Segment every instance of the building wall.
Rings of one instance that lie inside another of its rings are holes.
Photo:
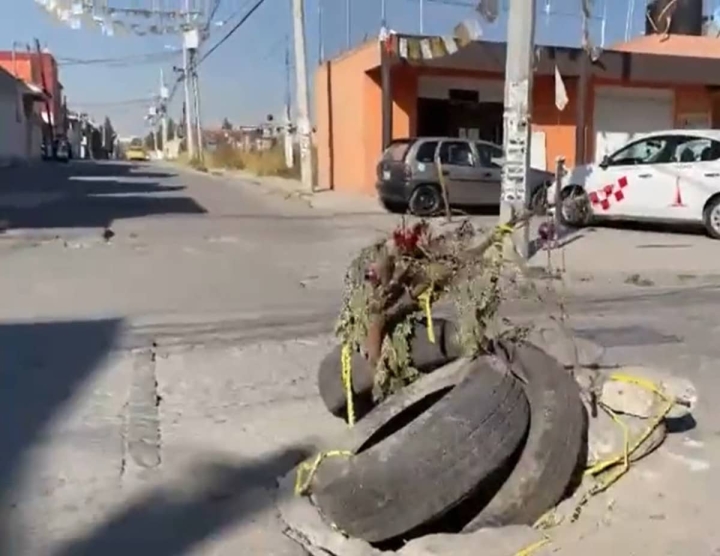
[[[0,69],[0,165],[21,161],[26,161],[33,158],[40,157],[40,145],[38,141],[40,129],[39,123],[32,112],[32,102],[29,98],[24,96],[18,82],[6,72]]]
[[[316,75],[315,88],[319,186],[374,195],[375,169],[382,148],[382,100],[379,70],[379,45],[371,42],[360,49],[322,65]],[[585,160],[576,160],[577,105],[578,77],[570,76],[564,78],[569,101],[562,112],[555,105],[555,83],[553,75],[535,75],[532,96],[532,130],[544,133],[545,140],[545,164],[547,169],[554,169],[557,157],[563,156],[568,166],[591,161],[595,151],[593,114],[595,87],[611,84],[631,88],[672,89],[674,101],[673,111],[676,127],[698,127],[698,122],[705,121],[707,126],[720,127],[720,93],[710,93],[707,86],[674,82],[611,79],[592,76],[588,84],[585,111]],[[421,80],[427,88],[427,76],[455,81],[504,81],[503,73],[436,67],[422,67],[400,64],[392,70],[393,102],[393,138],[413,136],[417,128],[417,100]]]
[[[18,91],[16,87],[7,88],[0,84],[0,165],[25,158],[25,151],[24,147],[26,134],[24,120],[21,115],[20,101]]]
[[[39,58],[36,53],[16,52],[14,62],[12,52],[2,51],[0,55],[0,67],[12,74],[16,71],[16,77],[26,82],[39,86],[43,86],[43,76],[48,92],[51,96],[50,101],[50,110],[56,133],[64,132],[64,127],[62,99],[62,86],[59,81],[58,67],[55,59],[50,53],[42,53]],[[37,102],[36,113],[41,114],[46,112],[45,103]],[[40,58],[42,65],[38,62]]]

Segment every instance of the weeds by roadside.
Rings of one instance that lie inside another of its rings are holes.
[[[277,145],[265,150],[244,150],[225,144],[219,145],[214,151],[206,153],[206,157],[211,168],[220,168],[232,170],[243,170],[261,177],[273,176],[294,179],[300,179],[300,156],[299,149],[295,149],[293,166],[289,168],[286,166],[284,149],[282,145]],[[313,168],[317,169],[317,153],[313,147],[311,154],[313,158]]]

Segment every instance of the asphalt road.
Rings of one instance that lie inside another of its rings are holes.
[[[301,554],[280,534],[266,490],[275,476],[293,464],[297,447],[340,429],[337,422],[326,415],[315,393],[314,369],[332,341],[329,335],[338,306],[344,268],[356,250],[395,222],[396,216],[318,210],[250,184],[145,164],[79,162],[0,171],[0,218],[6,231],[0,235],[0,418],[5,425],[0,445],[0,553],[20,556],[128,553],[147,555]],[[672,530],[647,523],[642,505],[653,505],[681,530],[706,531],[700,553],[687,549],[683,554],[711,554],[720,544],[709,517],[720,496],[711,470],[720,463],[720,427],[717,371],[720,287],[698,286],[664,289],[631,285],[611,291],[589,284],[579,293],[561,291],[571,328],[605,346],[609,362],[653,364],[693,379],[702,397],[693,422],[669,439],[667,455],[658,454],[641,495],[620,494],[630,542],[658,539]],[[557,309],[509,303],[507,313],[531,320]]]

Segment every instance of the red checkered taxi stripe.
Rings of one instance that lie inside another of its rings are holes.
[[[610,184],[603,187],[600,190],[588,193],[588,198],[592,206],[595,207],[599,206],[603,211],[607,211],[613,202],[620,202],[626,197],[623,191],[628,185],[628,181],[626,176],[622,176],[615,184]]]

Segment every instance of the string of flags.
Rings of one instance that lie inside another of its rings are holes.
[[[472,42],[478,40],[482,37],[482,29],[478,21],[473,19],[469,19],[462,22],[455,27],[452,34],[443,36],[417,36],[401,35],[385,28],[381,29],[379,38],[381,43],[385,45],[388,52],[409,61],[417,61],[437,59],[450,55]]]
[[[163,12],[159,15],[156,10],[139,8],[115,8],[108,5],[108,0],[35,0],[56,22],[77,30],[85,28],[100,30],[105,36],[124,35],[136,35],[140,36],[155,35],[178,34],[183,32],[186,27],[185,15],[179,12]],[[136,20],[146,20],[141,22]]]

